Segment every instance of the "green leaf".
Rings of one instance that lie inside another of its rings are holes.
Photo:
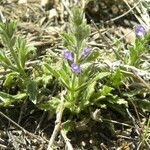
[[[18,38],[17,41],[16,45],[16,49],[18,53],[18,57],[20,64],[22,67],[23,69],[25,66],[25,64],[27,56],[27,49],[26,45],[27,45],[26,41],[24,39]]]
[[[0,99],[3,103],[0,105],[8,105],[12,104],[12,103],[22,99],[26,97],[26,93],[19,93],[16,95],[11,95],[4,92],[0,92]]]
[[[82,9],[78,7],[74,7],[72,10],[72,14],[70,18],[70,34],[73,35],[76,40],[77,47],[79,48],[82,44],[82,42],[88,38],[90,33],[90,27],[91,26],[87,25],[87,22],[85,18],[85,15]]]
[[[149,50],[149,46],[148,44],[149,38],[148,41],[146,36],[143,38],[140,37],[136,38],[135,43],[136,44],[129,49],[130,51],[130,57],[129,61],[130,60],[129,64],[137,67],[140,65],[141,61],[141,57],[143,53]]]
[[[107,106],[111,107],[113,110],[119,113],[124,116],[126,116],[126,112],[125,109],[127,106],[126,105],[122,105],[115,103],[110,103],[111,100],[110,99],[108,104],[107,102]]]
[[[74,24],[76,26],[77,26],[81,25],[84,19],[84,14],[82,10],[78,7],[74,7],[72,10],[72,15],[70,19],[70,22]]]
[[[126,106],[128,106],[128,102],[124,99],[122,98],[118,98],[117,100],[117,104],[122,105],[122,104]]]
[[[75,45],[75,41],[74,37],[70,34],[64,32],[59,35],[62,37],[62,38],[64,42],[64,45],[67,46],[69,46],[67,45],[71,46]]]
[[[3,64],[2,63],[3,66],[12,70],[16,71],[17,69],[13,64],[11,61],[11,60],[5,53],[1,48],[0,53],[0,60]]]
[[[8,74],[7,74],[5,78],[6,78],[3,84],[3,86],[10,86],[12,84],[12,80],[19,75],[17,74],[19,73],[13,72]]]
[[[53,97],[48,101],[49,109],[48,110],[52,108],[56,110],[60,103],[60,99],[56,98],[57,97]]]
[[[142,110],[146,111],[150,112],[150,101],[146,99],[142,100],[140,99],[136,101],[137,104],[139,108],[144,109]]]
[[[106,85],[104,85],[101,90],[101,95],[104,96],[108,95],[113,89],[113,88]]]
[[[89,26],[85,24],[81,24],[81,25],[76,27],[74,33],[73,31],[75,38],[76,36],[76,41],[78,41],[80,43],[84,40],[88,38],[90,33],[90,27]]]
[[[27,89],[27,93],[29,97],[30,101],[31,100],[35,105],[37,101],[37,95],[38,91],[37,84],[34,80],[30,80],[29,82],[28,80]]]
[[[39,82],[39,80],[43,80],[42,81],[44,87],[52,80],[52,76],[50,75],[43,74],[42,77],[37,77],[36,80],[37,81]]]
[[[90,74],[94,72],[92,72],[93,66],[93,64],[91,63],[85,63],[81,65],[81,69],[83,70],[82,75],[80,75],[78,79],[79,85],[81,85],[86,82],[87,82],[88,79],[89,81]]]
[[[44,63],[44,65],[54,77],[59,78],[60,76],[59,72],[54,69],[54,68],[50,66],[46,63]]]
[[[91,83],[95,81],[99,80],[105,77],[110,75],[110,72],[100,72],[102,73],[97,73],[95,76],[90,82]]]
[[[63,69],[59,70],[60,78],[61,80],[65,81],[66,84],[69,85],[69,74],[68,76],[67,72],[64,72],[66,71],[62,68]]]
[[[122,78],[122,74],[120,70],[120,68],[117,68],[116,72],[114,74],[113,73],[111,79],[113,87],[114,86],[119,86],[121,84]]]
[[[101,91],[99,91],[97,92],[92,94],[91,98],[90,96],[90,101],[93,103],[98,102],[96,101],[102,100],[107,97],[102,95],[101,96]]]
[[[9,47],[9,46],[12,47],[15,45],[16,38],[14,36],[15,30],[16,32],[16,27],[17,23],[12,21],[12,22],[7,21],[4,23],[0,23],[0,32],[1,38],[4,44]]]
[[[46,63],[44,65],[54,77],[59,78],[64,86],[68,89],[70,89],[69,85],[68,80],[66,77],[66,75],[63,69],[61,70],[57,70],[50,66]]]
[[[131,48],[130,49],[130,65],[136,66],[134,65],[136,64],[138,59],[139,59],[139,55],[137,49],[133,47]]]
[[[91,97],[95,90],[96,81],[94,82],[87,87],[86,92],[87,90],[86,95],[86,100],[88,100],[89,102],[90,97]]]
[[[28,45],[28,44],[26,40],[22,38],[18,37],[20,38],[17,38],[16,45],[16,49],[18,53],[18,57],[20,64],[22,67],[23,69],[25,67],[25,63],[27,59],[27,57],[29,53],[29,52],[33,51],[34,53],[35,49],[36,48],[29,46]]]
[[[86,62],[96,61],[94,60],[99,57],[100,53],[98,52],[100,51],[92,50],[90,54],[86,59]]]
[[[63,122],[63,129],[64,129],[67,134],[68,132],[73,130],[73,122],[70,120],[66,120],[68,121]]]
[[[87,85],[91,84],[96,81],[101,79],[111,74],[108,72],[101,72],[103,73],[98,73],[90,80],[85,83],[84,83],[76,89],[74,90],[78,91],[85,88]]]
[[[43,110],[46,111],[48,111],[50,115],[50,117],[54,117],[52,116],[56,113],[56,109],[61,105],[60,99],[59,99],[56,97],[52,97],[51,99],[44,103],[40,104],[38,104],[38,107]]]

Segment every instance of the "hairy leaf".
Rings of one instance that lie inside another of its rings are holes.
[[[30,100],[35,104],[36,104],[37,100],[37,96],[38,92],[37,83],[33,80],[29,80],[27,86],[27,93],[28,95]]]

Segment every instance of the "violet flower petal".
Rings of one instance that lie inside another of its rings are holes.
[[[138,36],[144,36],[146,32],[145,28],[141,25],[137,25],[135,29],[135,34]]]
[[[78,73],[82,72],[81,71],[80,66],[74,63],[71,65],[71,67],[73,72]]]
[[[91,49],[92,48],[84,48],[81,54],[82,56],[86,56],[90,53]]]
[[[71,61],[73,60],[72,53],[68,50],[67,49],[64,53],[64,58],[65,58]]]

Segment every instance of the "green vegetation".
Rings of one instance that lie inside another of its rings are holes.
[[[142,58],[144,54],[149,54],[150,31],[141,25],[136,27],[135,31],[136,37],[134,45],[129,45],[127,53],[122,54],[120,50],[118,50],[120,45],[116,41],[114,57],[116,63],[105,61],[103,52],[101,52],[98,48],[89,46],[88,41],[90,34],[90,27],[87,23],[84,12],[79,7],[75,7],[72,11],[72,15],[70,17],[69,27],[68,31],[60,34],[64,45],[64,52],[58,55],[46,55],[41,59],[39,64],[29,66],[31,60],[36,59],[36,49],[30,46],[26,39],[16,35],[17,23],[9,21],[0,23],[0,38],[3,46],[0,50],[0,58],[1,68],[6,74],[4,77],[0,93],[0,107],[19,104],[17,103],[30,100],[38,109],[46,111],[50,114],[50,118],[54,118],[56,113],[58,124],[57,123],[54,130],[49,143],[49,149],[51,148],[56,137],[55,133],[60,131],[61,134],[67,134],[75,130],[74,119],[75,118],[80,121],[87,120],[86,124],[93,124],[102,120],[111,120],[111,115],[103,113],[112,110],[124,120],[132,120],[133,122],[132,126],[136,127],[136,123],[132,115],[136,116],[140,125],[141,118],[140,113],[146,116],[150,111],[150,102],[149,98],[150,88],[149,82],[150,78],[149,73],[150,67],[144,66]],[[150,118],[147,118],[143,126],[142,131],[138,131],[140,138],[140,146],[143,148],[148,145],[147,141],[149,137]],[[115,127],[107,124],[110,133],[115,135]],[[11,89],[12,86],[18,88],[13,92]],[[121,56],[121,60],[118,59],[118,55]],[[67,145],[71,149],[72,145]]]

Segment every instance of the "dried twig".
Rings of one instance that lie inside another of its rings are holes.
[[[24,100],[22,105],[21,108],[18,120],[18,123],[19,125],[22,119],[23,113],[25,113],[25,112],[27,105],[27,100]]]
[[[133,117],[128,108],[126,108],[126,111],[129,116],[130,117],[132,121],[134,126],[135,126],[136,133],[140,136],[140,129],[136,122],[135,118]]]
[[[93,112],[91,112],[91,118],[95,121],[100,122],[104,122],[102,121],[107,122],[109,122],[115,124],[120,124],[120,125],[132,128],[134,128],[134,126],[124,123],[116,121],[111,119],[110,121],[110,119],[106,119],[101,117],[100,109],[97,109]]]
[[[47,150],[53,150],[53,144],[55,140],[56,136],[57,136],[61,129],[61,121],[64,109],[64,108],[63,104],[59,107],[58,108],[56,114],[56,119],[55,124],[56,124],[54,128],[53,132],[49,141]],[[64,96],[65,92],[64,90],[61,94],[61,102],[63,103],[64,99]]]
[[[65,142],[68,150],[73,150],[73,148],[70,142],[70,139],[68,139],[64,130],[62,128],[61,130],[61,134],[64,139]]]
[[[147,28],[150,28],[148,27],[149,25],[149,15],[147,9],[143,7],[142,2],[141,4],[142,0],[140,0],[136,3],[134,7],[131,7],[128,1],[127,0],[123,0],[126,4],[128,7],[132,12],[136,18],[139,22],[139,23],[143,25]],[[134,12],[132,8],[135,8],[139,14],[141,16],[139,16],[136,14]],[[138,7],[141,6],[140,8]]]
[[[113,120],[103,118],[102,121],[111,122],[109,123],[119,124],[123,126],[134,128],[133,126],[125,123],[120,122]]]

